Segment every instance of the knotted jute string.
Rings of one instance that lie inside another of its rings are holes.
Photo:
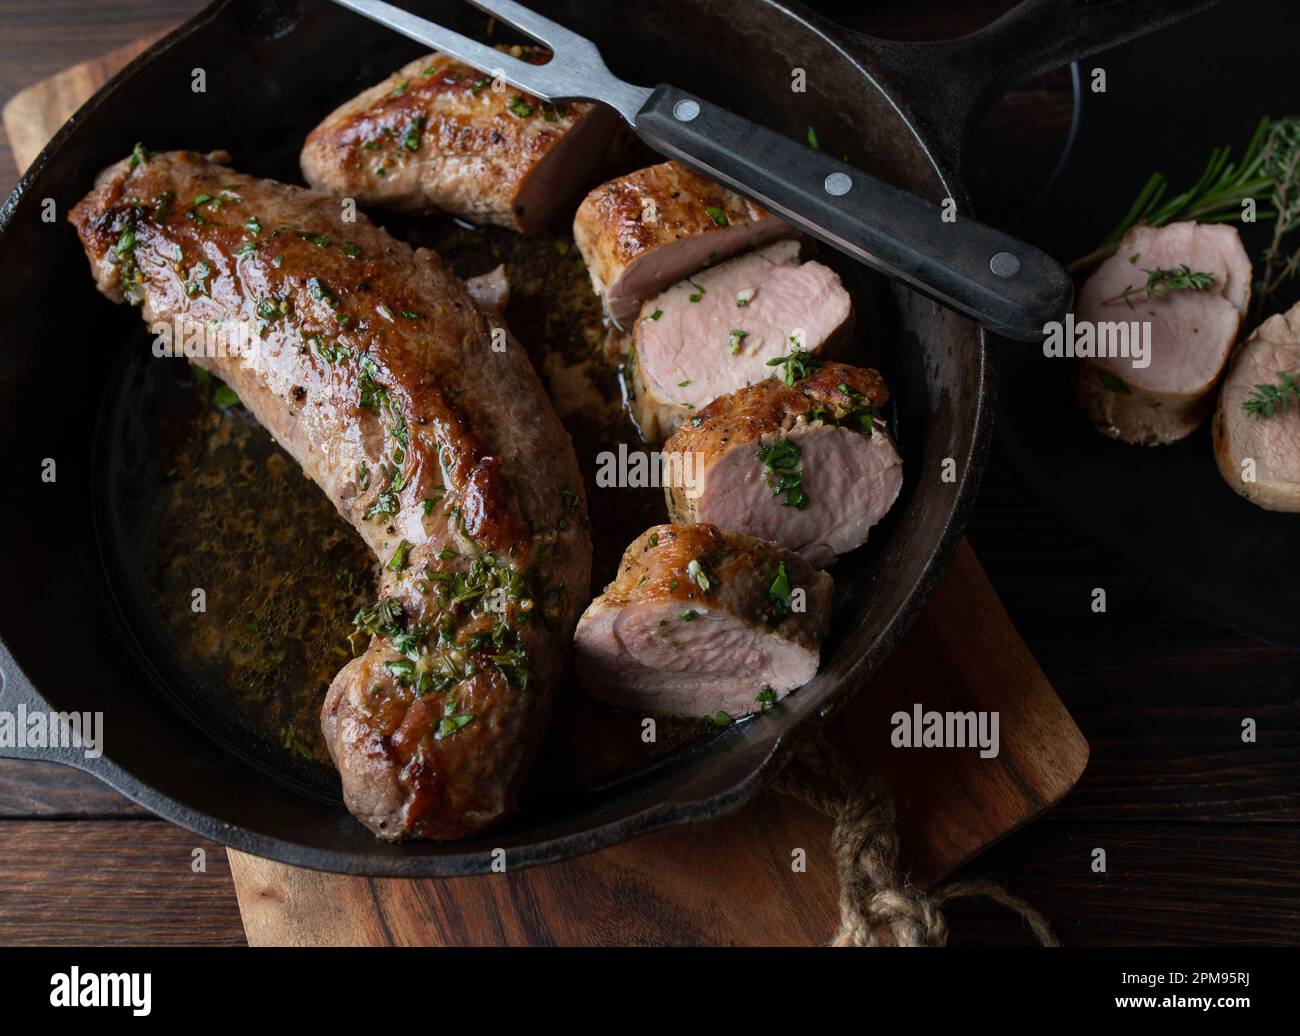
[[[949,933],[941,908],[948,900],[982,896],[1020,915],[1042,946],[1060,945],[1046,920],[1036,909],[995,882],[984,879],[956,881],[928,894],[911,886],[897,871],[899,848],[894,803],[879,774],[864,776],[853,771],[841,753],[820,734],[810,739],[792,756],[773,784],[778,791],[798,799],[834,820],[831,842],[839,883],[839,927],[830,944],[834,946],[943,946]]]

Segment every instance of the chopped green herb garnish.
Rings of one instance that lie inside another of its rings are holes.
[[[395,572],[400,572],[407,568],[409,563],[408,556],[412,545],[405,540],[401,540],[393,555],[387,563],[385,567],[389,570]]]
[[[134,169],[141,164],[146,162],[158,153],[147,148],[141,143],[137,142],[134,147],[130,157],[129,168]]]
[[[1122,379],[1108,372],[1099,370],[1098,375],[1101,386],[1107,391],[1125,395],[1132,395],[1132,390]]]
[[[699,559],[692,559],[687,565],[687,575],[703,592],[708,593],[714,586],[717,581],[705,568]]]
[[[396,493],[391,487],[380,492],[375,501],[365,513],[365,520],[372,520],[376,518],[389,518],[396,514],[399,506],[399,501]]]
[[[439,740],[457,733],[477,716],[472,713],[459,713],[452,715],[445,716],[442,720],[435,735],[435,739]]]
[[[821,365],[807,352],[795,348],[789,355],[768,360],[766,366],[785,366],[783,376],[786,384],[792,386],[799,380],[807,377]]]
[[[801,454],[800,448],[791,439],[783,438],[760,446],[755,453],[763,466],[762,474],[774,496],[785,494],[783,505],[801,510],[807,506],[808,498],[802,486],[802,475],[798,467]]]
[[[532,114],[532,108],[519,95],[515,95],[509,102],[508,107],[511,112],[518,117],[523,118],[527,117]]]
[[[725,227],[729,225],[729,221],[727,215],[721,208],[709,206],[704,209],[715,225],[719,227]]]
[[[786,568],[785,562],[781,560],[778,564],[777,572],[767,590],[767,597],[771,610],[771,619],[774,624],[778,623],[792,613],[792,591]]]
[[[401,138],[401,146],[410,151],[415,151],[419,149],[426,120],[425,116],[419,116],[411,121],[407,126]]]

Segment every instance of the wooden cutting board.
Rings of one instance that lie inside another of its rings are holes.
[[[355,878],[302,870],[230,850],[230,864],[250,945],[712,944],[813,945],[824,942],[835,926],[837,887],[829,849],[830,821],[789,799],[769,791],[736,815],[708,823],[655,832],[589,856],[506,875],[435,881]],[[1083,773],[1088,745],[1012,625],[969,545],[963,540],[945,577],[917,623],[869,686],[834,720],[832,734],[861,765],[882,769],[898,806],[903,866],[917,886],[928,887],[1063,797]],[[9,100],[2,117],[19,168],[23,170],[75,109],[153,39],[138,42],[44,80]],[[999,712],[1001,755],[984,761],[975,750],[894,749],[889,745],[890,717],[918,703],[927,709]],[[806,853],[806,870],[791,866],[798,849]]]

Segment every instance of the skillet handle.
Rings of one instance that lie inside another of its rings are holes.
[[[1006,337],[1027,341],[1041,339],[1045,323],[1060,319],[1072,301],[1072,284],[1065,270],[1046,253],[962,214],[946,221],[940,207],[838,160],[673,87],[660,84],[635,119],[636,132],[651,147],[736,190],[823,241]]]
[[[1028,80],[1155,31],[1215,5],[1219,0],[1025,0],[980,31],[956,39],[930,42],[882,40],[837,26],[831,30],[880,77],[889,92],[925,130],[950,168],[955,168],[962,148],[980,117],[1005,94]]]

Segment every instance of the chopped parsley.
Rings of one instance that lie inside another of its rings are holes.
[[[425,116],[419,116],[411,121],[406,127],[400,140],[401,146],[407,150],[414,152],[419,149],[426,120]]]
[[[389,570],[395,572],[400,572],[406,569],[410,563],[408,557],[412,546],[407,540],[401,540],[393,555],[387,563],[385,567]]]
[[[783,438],[760,446],[755,453],[763,466],[762,475],[774,496],[784,495],[783,505],[801,510],[807,506],[808,498],[802,484],[802,474],[799,469],[801,450],[790,438]]]
[[[793,593],[784,561],[780,561],[777,571],[767,590],[767,597],[770,608],[771,620],[773,624],[778,623],[791,614]]]
[[[141,143],[137,142],[134,147],[130,157],[129,168],[134,169],[141,164],[146,162],[158,153],[147,148]]]
[[[709,217],[717,227],[725,227],[729,225],[729,220],[726,214],[720,207],[708,206],[705,210]]]

